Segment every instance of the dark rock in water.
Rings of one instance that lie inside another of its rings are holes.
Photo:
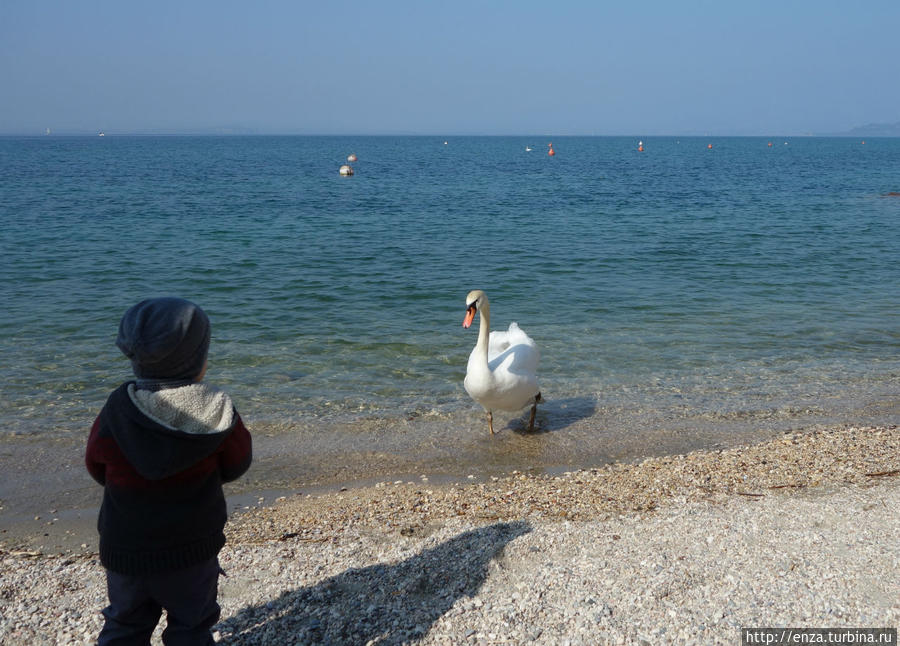
[[[304,373],[294,372],[287,373],[277,373],[273,374],[272,379],[277,382],[288,382],[295,381],[304,377]]]

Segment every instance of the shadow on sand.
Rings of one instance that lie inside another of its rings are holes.
[[[564,429],[576,422],[590,417],[596,413],[596,401],[587,397],[573,397],[569,398],[546,400],[538,404],[534,430],[530,432],[527,429],[528,408],[524,417],[511,419],[508,428],[518,434],[529,435],[553,432]]]
[[[531,531],[531,526],[523,521],[495,524],[466,532],[395,565],[380,564],[349,570],[316,585],[286,592],[266,604],[246,608],[217,625],[225,644],[367,644],[371,639],[382,645],[407,643],[421,637],[460,597],[476,595],[487,577],[489,562],[502,555],[505,546],[518,537]]]

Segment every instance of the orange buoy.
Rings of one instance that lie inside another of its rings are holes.
[[[708,149],[712,149],[712,147],[713,147],[711,143],[707,145]]]
[[[355,162],[357,161],[357,157],[356,155],[351,153],[347,158],[347,161],[350,162]]]
[[[548,155],[550,156],[554,156],[556,154],[553,148],[551,146],[548,151]]]
[[[768,147],[772,147],[773,146],[772,142],[768,142]]]
[[[865,141],[862,141],[861,144],[864,145],[865,145]]]
[[[639,152],[643,152],[643,142],[641,141],[639,141],[638,150]]]

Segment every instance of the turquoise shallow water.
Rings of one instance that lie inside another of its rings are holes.
[[[128,376],[128,364],[113,345],[118,319],[129,305],[150,295],[177,294],[201,303],[214,321],[209,379],[231,391],[242,413],[256,429],[334,451],[420,455],[433,451],[436,461],[470,433],[487,433],[480,412],[461,389],[466,360],[477,333],[461,328],[466,292],[481,287],[491,298],[494,329],[516,320],[542,348],[541,383],[547,402],[538,420],[546,436],[528,459],[550,463],[576,462],[623,438],[651,452],[659,437],[675,436],[689,445],[715,438],[834,423],[897,423],[900,367],[900,198],[886,195],[900,189],[900,139],[822,139],[696,138],[648,138],[641,154],[632,138],[556,138],[550,159],[545,138],[320,137],[0,138],[0,288],[4,307],[0,311],[0,433],[82,436],[111,388]],[[359,155],[354,178],[340,178],[338,168],[351,152]]]

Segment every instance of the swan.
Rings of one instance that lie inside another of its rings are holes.
[[[517,411],[532,403],[528,431],[533,430],[537,403],[542,400],[536,374],[540,357],[539,350],[534,341],[513,321],[507,331],[490,331],[490,310],[488,298],[482,290],[473,290],[466,296],[466,312],[463,323],[463,328],[470,328],[476,313],[480,314],[480,322],[478,340],[469,357],[464,385],[468,394],[486,410],[490,433],[494,434],[492,419],[492,410]]]

